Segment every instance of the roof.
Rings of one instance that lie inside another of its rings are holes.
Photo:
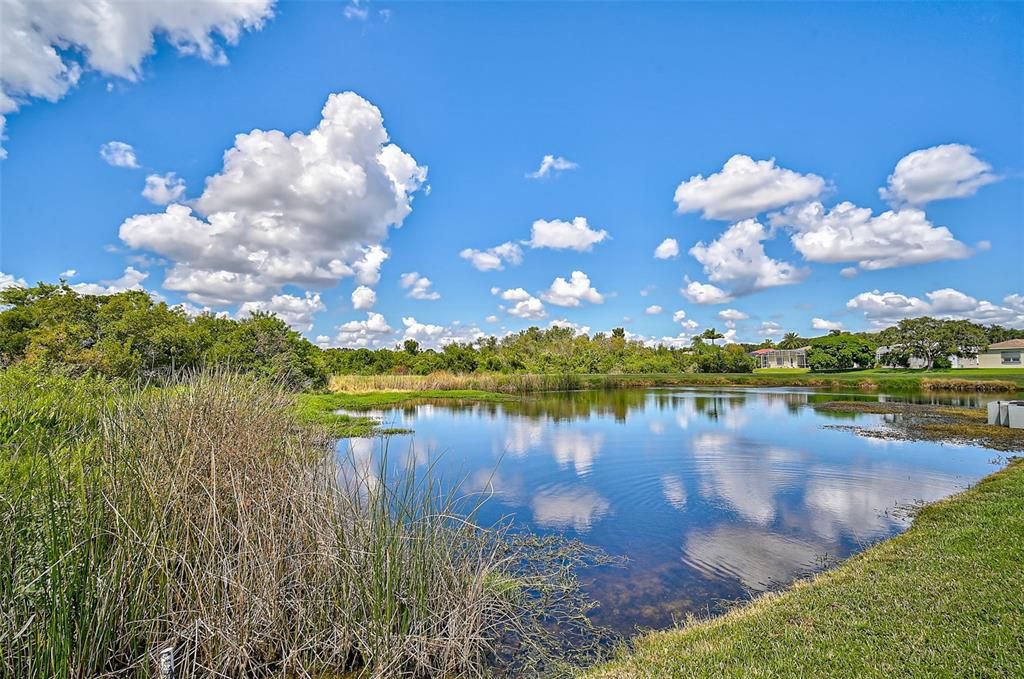
[[[1012,339],[1006,341],[990,344],[987,350],[1017,349],[1024,349],[1024,339]]]
[[[812,348],[809,346],[792,349],[764,348],[755,350],[750,352],[751,355],[757,355],[776,352],[793,351],[808,351]]]

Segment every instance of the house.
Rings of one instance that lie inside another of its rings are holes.
[[[924,359],[914,356],[909,357],[907,365],[902,365],[892,359],[889,355],[893,348],[898,348],[902,345],[898,345],[888,346],[884,345],[878,347],[875,353],[877,365],[882,367],[895,368],[905,367],[913,369],[924,369],[929,367],[928,362]],[[952,368],[974,368],[978,367],[978,357],[962,357],[952,354],[946,357],[949,361]]]
[[[748,354],[756,360],[756,368],[808,368],[807,356],[810,346],[800,348],[788,350],[766,348],[753,351]]]
[[[978,354],[978,368],[1024,368],[1024,339],[1013,339],[991,344],[986,349]]]
[[[963,357],[952,355],[947,357],[952,368],[1024,368],[1024,339],[1014,339],[989,345],[987,349],[979,352],[977,356],[971,357]],[[888,355],[893,347],[885,346],[879,346],[876,351],[876,359],[879,366],[886,367],[908,367],[914,369],[923,369],[929,367],[926,360],[916,357],[910,357],[908,366],[901,366],[889,359]]]

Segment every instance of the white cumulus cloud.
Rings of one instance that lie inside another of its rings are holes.
[[[324,345],[330,345],[342,347],[379,347],[390,343],[395,339],[394,335],[395,331],[386,321],[382,314],[370,311],[365,320],[355,320],[346,322],[338,326],[336,335],[332,340],[318,337],[318,342]]]
[[[380,245],[392,227],[399,227],[412,209],[413,195],[425,181],[427,170],[389,140],[379,109],[355,93],[330,94],[318,125],[308,133],[254,130],[236,136],[234,146],[225,153],[223,171],[206,179],[205,190],[192,207],[171,203],[163,213],[134,215],[120,226],[120,238],[130,247],[152,251],[172,262],[163,287],[184,292],[196,303],[218,303],[267,298],[288,284],[310,287],[332,285],[342,277],[354,274],[361,285],[375,285],[387,253]]]
[[[676,257],[679,255],[679,249],[678,242],[673,238],[666,238],[657,246],[654,252],[654,257],[658,259],[668,259]]]
[[[506,242],[492,248],[481,250],[467,248],[460,251],[459,256],[470,261],[473,267],[480,271],[503,270],[505,264],[516,265],[521,264],[523,257],[522,250],[519,245],[511,242]]]
[[[549,322],[549,327],[556,327],[567,328],[573,330],[574,334],[578,336],[583,335],[589,335],[591,329],[590,326],[583,325],[572,322],[566,319],[555,319]]]
[[[186,189],[185,181],[177,176],[173,171],[163,175],[155,174],[150,174],[146,178],[142,196],[151,202],[158,205],[165,205],[180,201],[184,194]]]
[[[591,229],[585,217],[576,217],[570,222],[555,219],[550,221],[540,219],[533,222],[532,226],[531,239],[525,243],[532,248],[571,249],[579,252],[590,251],[594,245],[609,238],[607,231]]]
[[[343,14],[347,20],[356,20],[365,21],[369,16],[369,10],[361,0],[350,0],[349,4],[344,7]]]
[[[307,332],[313,328],[315,312],[323,311],[326,307],[322,302],[319,294],[306,291],[304,298],[288,294],[273,295],[270,300],[262,300],[246,302],[241,305],[238,312],[238,318],[244,318],[256,312],[273,313],[296,330],[303,332]]]
[[[733,300],[732,296],[724,290],[711,284],[707,284],[694,281],[686,281],[686,285],[679,291],[691,302],[697,304],[719,304],[728,302]]]
[[[120,141],[110,141],[100,146],[100,155],[103,160],[110,165],[116,167],[135,168],[139,167],[134,149],[131,145]]]
[[[1009,295],[1004,298],[1002,306],[985,300],[981,300],[953,288],[943,288],[925,294],[926,299],[894,292],[881,292],[877,290],[861,293],[847,302],[847,309],[861,312],[870,325],[877,328],[892,325],[901,319],[928,315],[943,319],[962,319],[984,324],[996,324],[1016,328],[1024,328],[1024,297],[1018,294]]]
[[[663,308],[659,305],[650,305],[645,309],[644,313],[647,315],[655,315],[663,313]]]
[[[888,186],[879,190],[881,197],[894,205],[911,205],[920,206],[936,200],[972,196],[981,187],[996,181],[1000,178],[994,174],[990,165],[976,157],[974,148],[961,144],[945,144],[912,152],[898,161],[894,171],[888,178]]]
[[[140,271],[129,265],[120,277],[115,279],[102,280],[98,283],[80,283],[71,286],[73,290],[84,295],[110,295],[129,290],[143,290],[141,283],[148,278],[149,273]]]
[[[811,174],[803,174],[776,166],[774,159],[757,161],[746,155],[734,155],[726,162],[721,171],[706,177],[697,175],[681,183],[676,189],[674,198],[679,213],[701,211],[705,219],[736,220],[754,216],[766,211],[815,198],[825,189],[825,182],[821,177]]]
[[[541,294],[541,298],[548,303],[564,307],[579,307],[585,302],[595,304],[602,304],[605,297],[593,287],[588,276],[583,271],[572,271],[569,281],[559,276],[554,280],[548,290]]]
[[[842,202],[828,210],[818,201],[799,206],[795,206],[772,216],[773,225],[792,227],[792,244],[808,261],[832,263],[855,262],[864,270],[877,270],[949,259],[961,259],[970,256],[972,249],[955,238],[947,227],[933,225],[922,210],[911,207],[887,211],[875,216],[869,208],[861,208],[849,202]]]
[[[422,300],[435,300],[440,299],[441,295],[437,292],[430,289],[432,285],[432,281],[428,278],[424,276],[420,276],[418,272],[410,272],[401,274],[400,281],[400,286],[408,291],[406,296],[413,299]]]
[[[404,339],[412,339],[418,342],[425,348],[438,348],[451,343],[470,343],[486,335],[476,325],[464,325],[456,321],[446,326],[419,322],[413,317],[403,317]]]
[[[551,176],[556,176],[564,171],[571,170],[578,168],[578,164],[568,160],[563,157],[548,154],[543,157],[538,170],[527,174],[527,178],[538,179],[542,179]]]
[[[542,301],[522,288],[507,289],[503,291],[498,288],[492,288],[491,292],[507,302],[512,302],[511,306],[501,305],[501,309],[510,315],[525,319],[540,319],[548,316]]]
[[[26,281],[22,278],[16,278],[12,275],[0,271],[0,290],[2,290],[13,287],[27,287]]]
[[[77,0],[73,2],[38,2],[31,0],[4,0],[0,25],[0,139],[4,133],[6,117],[34,97],[55,103],[77,84],[85,71],[96,71],[104,75],[136,81],[142,77],[142,61],[154,51],[155,38],[160,35],[181,54],[198,56],[212,63],[227,63],[222,44],[235,44],[246,30],[259,30],[272,14],[273,0],[216,0],[164,2],[113,2],[109,0]]]
[[[731,296],[738,296],[768,288],[799,283],[807,277],[809,271],[767,256],[762,243],[772,235],[759,221],[748,219],[733,224],[715,240],[708,244],[699,242],[688,251],[702,265],[711,282],[727,286]]]
[[[749,319],[749,315],[737,309],[730,308],[718,312],[718,317],[723,320],[728,321],[737,321]]]
[[[376,301],[376,294],[374,290],[366,286],[360,285],[354,289],[351,295],[351,301],[354,310],[368,310],[372,308]]]
[[[831,321],[816,317],[812,319],[812,327],[817,330],[842,330],[844,326],[842,322]]]

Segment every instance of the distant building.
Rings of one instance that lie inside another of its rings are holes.
[[[1024,367],[1022,360],[1024,353],[1024,339],[1014,339],[990,344],[985,351],[979,352],[977,359],[977,367],[984,368],[1020,368]]]
[[[808,368],[807,356],[810,346],[796,349],[776,349],[766,348],[753,351],[749,353],[756,361],[756,368]]]
[[[989,345],[984,351],[980,351],[976,357],[963,357],[952,355],[947,357],[952,368],[1024,368],[1024,339],[1014,339]],[[901,367],[894,361],[889,359],[890,351],[896,347],[884,346],[879,346],[876,351],[876,360],[879,365],[885,367]],[[917,357],[910,357],[908,367],[914,369],[922,369],[930,367],[925,360]]]
[[[890,357],[891,350],[898,347],[900,345],[887,346],[883,345],[876,348],[876,362],[880,367],[897,368],[905,367],[913,369],[925,369],[929,367],[928,362],[924,359],[914,356],[909,357],[907,366],[901,365]],[[975,368],[979,367],[979,357],[962,357],[952,354],[946,357],[949,361],[952,368]]]
[[[927,361],[921,358],[914,356],[909,356],[907,366],[899,364],[899,362],[893,358],[893,349],[898,349],[903,345],[882,345],[877,348],[875,353],[876,357],[876,362],[879,366],[891,368],[898,368],[905,367],[913,369],[923,369],[929,367]]]

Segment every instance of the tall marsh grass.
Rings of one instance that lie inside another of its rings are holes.
[[[434,391],[473,390],[515,394],[542,391],[567,391],[581,388],[582,382],[579,376],[574,374],[525,374],[471,373],[463,374],[439,372],[426,375],[333,375],[329,381],[329,389],[334,392],[357,393],[376,391]]]
[[[1008,380],[982,379],[940,378],[922,378],[921,383],[921,389],[927,391],[953,391],[976,392],[1015,392],[1020,390],[1020,386],[1014,382]]]
[[[289,395],[279,388],[229,373],[200,373],[164,389],[117,388],[100,381],[45,378],[17,370],[0,375],[0,677],[152,677],[160,649],[174,647],[178,677],[355,676],[389,677],[478,676],[506,672],[517,676],[574,660],[593,646],[565,644],[567,634],[577,641],[594,639],[574,569],[601,558],[576,544],[517,535],[500,526],[485,530],[473,522],[474,507],[424,474],[388,478],[386,461],[369,468],[357,461],[339,461],[325,436],[295,424]]]

